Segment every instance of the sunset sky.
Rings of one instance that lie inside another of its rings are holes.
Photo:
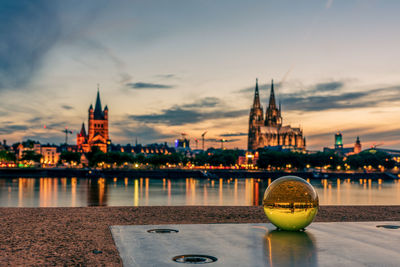
[[[345,146],[353,145],[358,134],[364,148],[377,143],[382,147],[400,149],[400,15],[400,1],[337,0],[319,1],[168,0],[116,1],[103,0],[81,1],[0,1],[0,139],[7,139],[9,144],[29,138],[45,143],[62,143],[65,137],[61,131],[66,127],[74,131],[73,144],[83,121],[87,124],[89,105],[94,104],[98,83],[103,105],[109,106],[110,136],[114,143],[134,143],[137,137],[139,143],[167,142],[171,144],[183,131],[192,139],[199,137],[207,129],[208,146],[220,147],[217,140],[224,138],[230,141],[225,146],[231,148],[246,148],[249,110],[253,99],[255,79],[259,79],[264,110],[268,99],[271,78],[276,84],[276,98],[282,102],[283,123],[301,127],[307,140],[307,149],[320,150],[325,146],[333,146],[334,132],[342,131]]]

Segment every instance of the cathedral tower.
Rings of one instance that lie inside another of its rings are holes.
[[[273,149],[287,149],[293,151],[304,151],[305,149],[306,141],[301,128],[295,128],[288,125],[282,126],[281,106],[279,103],[279,109],[276,104],[273,80],[272,79],[270,93],[269,104],[266,110],[265,119],[263,116],[263,109],[260,103],[260,98],[258,85],[258,81],[257,79],[256,84],[253,104],[250,110],[248,140],[248,150],[255,150],[259,148],[263,148],[276,147]]]
[[[266,109],[265,126],[281,127],[282,123],[281,110],[277,108],[275,99],[274,88],[273,79],[271,82],[271,87],[269,103],[267,110]]]
[[[263,116],[263,110],[261,105],[260,102],[259,90],[258,85],[258,79],[256,79],[255,93],[254,96],[253,104],[250,111],[249,122],[248,144],[248,150],[252,150],[256,149],[258,144],[260,132],[260,127],[263,126],[264,121]]]

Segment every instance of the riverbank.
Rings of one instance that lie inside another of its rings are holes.
[[[62,168],[2,168],[0,171],[0,178],[14,178],[19,177],[28,178],[51,177],[68,177],[87,178],[92,177],[112,178],[116,177],[121,178],[129,177],[130,178],[153,178],[158,179],[165,178],[169,179],[180,178],[242,178],[274,179],[287,175],[295,175],[303,178],[318,179],[348,179],[394,179],[399,177],[389,172],[363,173],[327,172],[322,173],[304,172],[275,172],[255,170],[224,170],[216,169],[204,171],[200,170],[176,169],[115,169],[93,170],[84,169]]]
[[[45,265],[104,266],[123,266],[109,230],[110,225],[176,224],[221,223],[259,223],[268,222],[261,207],[183,206],[179,207],[163,206],[153,206],[151,207],[94,207],[72,208],[0,208],[1,219],[0,224],[1,233],[0,246],[0,265],[8,265],[41,266]],[[319,222],[346,221],[400,221],[400,206],[322,206],[315,220]]]

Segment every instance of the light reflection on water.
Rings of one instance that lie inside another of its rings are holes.
[[[183,179],[167,179],[131,178],[126,177],[109,179],[99,178],[88,179],[84,178],[26,178],[0,179],[0,206],[5,207],[65,207],[88,206],[112,206],[185,205],[233,205],[246,206],[261,205],[265,188],[273,181],[269,179],[212,179],[214,180],[189,178]],[[321,205],[400,205],[400,180],[342,179],[310,180],[318,192]]]

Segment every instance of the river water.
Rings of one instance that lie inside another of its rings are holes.
[[[191,178],[179,179],[119,178],[110,179],[96,178],[12,178],[8,179],[2,178],[0,182],[0,207],[71,207],[94,206],[135,206],[184,205],[206,205],[249,206],[261,204],[264,192],[271,180],[245,178],[241,179],[197,179]],[[400,205],[400,179],[388,180],[380,179],[376,180],[368,179],[324,179],[310,181],[318,193],[321,205]]]

